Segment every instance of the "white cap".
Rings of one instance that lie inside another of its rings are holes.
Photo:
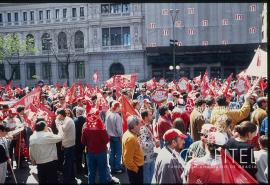
[[[227,143],[228,139],[228,137],[224,134],[220,132],[210,132],[208,135],[207,140],[206,138],[207,143],[214,144],[221,146],[222,146]]]

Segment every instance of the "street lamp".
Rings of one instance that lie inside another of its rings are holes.
[[[176,69],[178,72],[180,70],[180,66],[178,65],[175,66],[175,67],[171,65],[170,64],[169,69],[170,71],[174,70],[175,73]],[[177,76],[174,74],[174,79],[177,79],[175,77]]]
[[[174,76],[174,80],[176,77],[176,69],[175,65],[176,67],[175,62],[175,43],[176,45],[175,41],[176,43],[175,36],[175,22],[180,11],[179,9],[170,9],[170,14],[172,21],[172,25],[173,31],[172,29],[173,33],[173,60]]]

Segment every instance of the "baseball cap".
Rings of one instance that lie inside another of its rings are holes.
[[[228,139],[229,138],[222,133],[220,132],[210,132],[208,135],[208,136],[206,140],[207,143],[211,144],[215,144],[217,145],[222,146],[227,143]]]
[[[170,129],[168,130],[164,133],[163,138],[166,142],[167,141],[177,138],[175,137],[180,137],[181,139],[185,139],[188,137],[182,133],[182,132],[177,129]]]

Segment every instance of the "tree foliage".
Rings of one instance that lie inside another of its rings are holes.
[[[36,53],[36,50],[33,38],[26,38],[25,40],[21,40],[18,34],[14,33],[9,34],[5,35],[0,35],[0,63],[6,63],[11,66],[13,64],[19,64],[21,59],[22,58],[27,56],[28,55],[32,55]],[[2,74],[1,74],[2,79],[3,79],[8,83],[13,80],[14,74],[16,69],[12,68],[10,77],[8,78]]]

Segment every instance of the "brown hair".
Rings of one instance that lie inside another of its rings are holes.
[[[263,149],[268,148],[268,136],[266,135],[262,135],[261,137],[260,135],[259,142],[260,144]]]
[[[244,137],[245,136],[250,132],[251,133],[255,132],[257,129],[256,125],[253,123],[249,121],[244,121],[242,122],[238,125],[235,127],[235,131],[239,133],[239,135]]]
[[[183,120],[180,118],[176,118],[173,123],[173,128],[175,128],[179,130],[183,133],[185,133],[185,128]]]

